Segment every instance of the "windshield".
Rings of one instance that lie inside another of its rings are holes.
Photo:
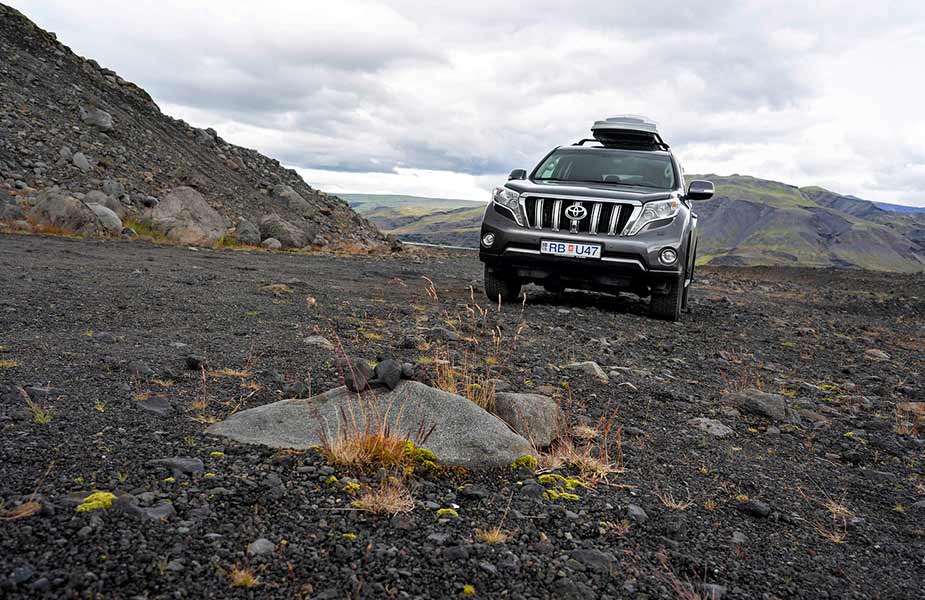
[[[664,154],[623,150],[602,149],[598,151],[592,150],[581,150],[561,149],[554,152],[536,169],[533,179],[537,181],[557,181],[588,182],[617,185],[624,185],[665,189],[673,189],[675,185],[675,174],[670,157]]]

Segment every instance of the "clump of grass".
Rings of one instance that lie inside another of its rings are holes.
[[[630,519],[623,519],[618,522],[601,521],[599,524],[599,528],[602,534],[608,533],[612,533],[620,537],[625,537],[630,533],[631,527]]]
[[[351,504],[358,509],[375,514],[393,516],[397,514],[412,512],[414,505],[414,500],[406,485],[399,479],[395,477],[384,478],[376,487],[365,487],[361,492],[357,500]]]
[[[236,566],[228,572],[232,587],[238,587],[247,589],[256,587],[259,583],[259,579],[251,568]]]
[[[510,538],[510,534],[502,529],[499,525],[488,529],[476,529],[476,539],[482,542],[490,545],[494,545],[506,543]]]
[[[606,480],[612,475],[625,473],[622,446],[622,427],[615,426],[615,413],[603,420],[596,429],[600,434],[596,441],[589,441],[582,445],[577,445],[572,439],[565,437],[555,440],[547,452],[540,455],[540,465],[545,470],[553,470],[566,466],[570,466],[578,470],[582,479],[593,485]]]
[[[38,424],[49,424],[53,419],[53,414],[51,409],[41,407],[30,398],[26,398],[26,406],[31,415],[34,422]]]
[[[173,243],[166,234],[152,227],[149,223],[129,217],[123,220],[124,227],[129,228],[136,232],[137,236],[142,239],[156,243]]]
[[[684,511],[694,504],[691,499],[689,493],[686,500],[675,499],[673,495],[669,492],[656,492],[656,495],[664,506],[672,510]]]
[[[266,294],[270,294],[276,297],[280,297],[293,294],[294,292],[293,288],[285,284],[270,284],[259,287],[259,291]]]
[[[209,372],[209,376],[213,378],[221,378],[225,377],[232,378],[239,378],[243,379],[250,376],[250,372],[246,370],[238,370],[227,367]]]
[[[437,517],[459,517],[458,513],[455,509],[451,508],[441,508],[436,511]]]

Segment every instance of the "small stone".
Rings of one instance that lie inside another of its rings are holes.
[[[185,357],[185,364],[189,370],[200,370],[207,365],[206,360],[202,357],[198,355],[190,354]]]
[[[265,538],[259,538],[250,544],[247,549],[248,554],[252,556],[259,556],[271,554],[275,551],[277,545]]]
[[[595,549],[578,549],[571,552],[569,556],[589,569],[599,573],[609,573],[613,570],[617,563],[617,559],[612,554],[603,552]]]
[[[154,376],[155,372],[148,365],[141,361],[136,360],[129,363],[128,367],[129,371],[134,377],[147,378]]]
[[[889,354],[879,349],[872,348],[865,351],[864,355],[865,359],[877,362],[889,361],[892,358]]]
[[[647,514],[642,507],[634,504],[629,504],[627,508],[627,516],[631,519],[637,523],[641,523],[645,522],[648,518]]]
[[[604,384],[609,382],[607,375],[597,362],[591,361],[584,361],[567,364],[563,368],[571,370],[576,370],[581,371],[593,376]]]
[[[300,381],[298,382],[287,383],[282,386],[281,390],[286,398],[304,398],[308,397],[310,390],[309,386],[305,383]]]
[[[754,499],[750,499],[738,505],[739,510],[751,516],[762,518],[767,517],[771,511],[770,507],[765,503]]]
[[[261,242],[261,246],[266,249],[271,250],[278,250],[282,248],[282,243],[275,238],[270,237],[270,238],[265,239]]]
[[[319,347],[325,350],[332,351],[334,350],[334,346],[329,340],[322,336],[318,335],[315,335],[307,337],[302,341],[306,344]]]
[[[700,430],[705,432],[714,437],[722,438],[734,434],[733,430],[719,421],[714,419],[700,417],[688,420],[688,424]]]
[[[702,596],[703,600],[720,600],[726,592],[726,587],[717,584],[703,583],[701,587],[703,592]]]
[[[152,460],[146,463],[148,466],[164,468],[170,471],[172,476],[176,478],[184,478],[187,474],[192,475],[204,472],[204,465],[201,459],[186,457],[173,457],[169,458]]]
[[[385,385],[388,389],[393,390],[398,386],[402,376],[402,365],[397,360],[391,359],[386,359],[376,365],[375,372],[375,382]]]
[[[738,545],[745,545],[748,541],[748,540],[744,533],[737,531],[733,532],[731,540],[733,544]]]
[[[28,564],[14,569],[10,577],[11,582],[16,585],[20,585],[29,581],[33,577],[34,573],[33,569]]]
[[[469,558],[469,553],[467,547],[459,545],[461,546],[454,546],[448,547],[443,550],[443,555],[446,560],[465,560]]]
[[[77,167],[83,172],[87,172],[92,168],[86,156],[83,153],[79,152],[73,155],[72,160],[73,164]]]
[[[488,492],[480,486],[474,485],[467,485],[459,490],[459,497],[467,499],[483,499],[488,496]]]

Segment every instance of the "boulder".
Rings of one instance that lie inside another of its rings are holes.
[[[96,214],[83,202],[58,189],[52,189],[38,194],[30,212],[30,217],[34,222],[53,226],[82,235],[95,235],[101,233],[102,229]]]
[[[116,214],[121,220],[125,215],[125,208],[121,202],[116,198],[99,191],[91,191],[85,195],[84,200],[88,205],[94,204],[98,204],[107,208]]]
[[[239,243],[254,246],[261,244],[261,237],[260,232],[256,225],[245,219],[242,219],[235,229],[235,237]]]
[[[80,118],[83,123],[88,124],[103,130],[111,130],[113,126],[112,116],[105,111],[96,107],[89,107],[79,106],[79,112]]]
[[[434,453],[440,463],[470,468],[508,466],[519,457],[532,452],[528,440],[513,431],[502,421],[465,398],[429,387],[419,382],[403,381],[392,391],[379,388],[376,393],[354,394],[345,387],[339,387],[307,400],[284,400],[236,413],[224,421],[211,426],[206,430],[207,434],[227,437],[241,443],[258,444],[276,448],[305,449],[322,443],[322,430],[329,439],[354,428],[345,424],[345,417],[361,430],[370,423],[375,427],[378,419],[386,419],[394,436],[412,436],[423,427],[425,431],[433,426],[432,434],[420,445]]]
[[[108,179],[102,183],[102,191],[106,194],[117,198],[126,193],[124,186],[119,181]]]
[[[536,394],[508,393],[503,392],[495,394],[494,413],[510,425],[517,433],[530,440],[538,447],[548,447],[559,434],[561,426],[564,422],[562,413],[556,401],[550,397]]]
[[[747,389],[730,395],[729,400],[744,413],[765,417],[775,422],[784,422],[797,424],[801,422],[800,416],[791,408],[788,399],[782,395],[763,392],[755,389]]]
[[[272,190],[272,197],[279,200],[290,210],[303,217],[307,218],[313,216],[317,213],[317,209],[308,202],[290,186],[283,184],[278,184]]]
[[[278,250],[282,248],[281,242],[275,238],[270,237],[266,239],[261,242],[261,246],[266,249],[271,250]]]
[[[15,221],[24,219],[25,215],[19,205],[0,201],[0,220],[5,221]]]
[[[150,217],[151,224],[154,228],[163,232],[170,239],[183,244],[196,245],[208,245],[218,240],[225,232],[224,218],[210,206],[199,192],[189,187],[180,187],[171,191],[151,210]]]
[[[109,233],[113,235],[117,235],[121,234],[123,227],[121,219],[114,211],[103,205],[95,203],[86,204],[95,214],[99,221],[101,226]]]
[[[265,217],[260,221],[260,234],[263,239],[272,238],[278,240],[283,248],[303,248],[311,241],[303,230],[282,218],[278,215],[273,214]]]

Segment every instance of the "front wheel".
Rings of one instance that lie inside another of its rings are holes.
[[[515,300],[520,296],[521,288],[521,281],[515,277],[509,276],[495,270],[486,265],[484,273],[484,286],[486,295],[492,302],[498,302],[500,297],[500,302],[510,302]]]
[[[677,278],[669,283],[665,292],[661,294],[653,293],[650,302],[650,315],[653,317],[670,321],[677,321],[680,316],[682,304],[686,290],[684,285],[685,275],[683,270]]]

